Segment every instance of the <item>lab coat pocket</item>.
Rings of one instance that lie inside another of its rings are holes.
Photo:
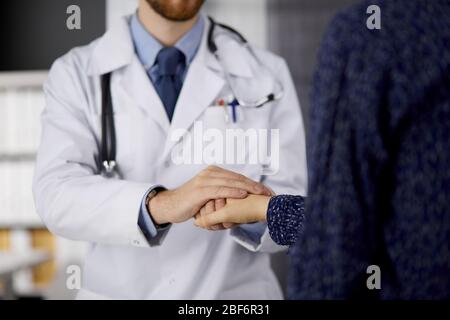
[[[199,119],[203,135],[203,160],[206,165],[217,165],[223,168],[244,174],[252,179],[259,180],[261,173],[261,167],[254,155],[257,154],[258,142],[258,137],[257,133],[248,122],[245,118],[245,114],[241,108],[236,108],[236,115],[237,121],[233,122],[231,111],[229,107],[219,106],[211,106],[205,110],[203,116]]]
[[[205,130],[206,129],[214,129],[223,130],[227,129],[229,122],[229,113],[226,106],[209,106],[205,111],[202,118],[200,120]]]

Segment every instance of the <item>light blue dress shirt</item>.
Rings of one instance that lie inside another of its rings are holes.
[[[142,24],[136,14],[134,14],[131,20],[130,25],[131,33],[135,48],[136,54],[143,65],[152,83],[156,82],[158,75],[158,64],[156,64],[156,58],[160,50],[165,47],[147,31]],[[179,68],[184,68],[184,70],[176,70],[182,73],[182,79],[184,79],[190,64],[194,58],[200,45],[205,24],[204,17],[200,16],[193,28],[182,37],[174,46],[183,53],[186,59],[184,67],[179,66]]]
[[[155,62],[159,52],[164,46],[146,30],[140,21],[137,14],[134,14],[131,19],[130,24],[131,35],[134,43],[136,53],[140,61],[146,70],[150,80],[154,83],[158,76],[158,66]],[[197,52],[201,42],[205,24],[205,18],[200,16],[193,28],[180,39],[174,46],[184,54],[186,59],[185,66],[181,66],[177,73],[181,73],[182,80],[184,79],[190,64],[194,58]],[[138,223],[140,227],[150,244],[159,236],[159,239],[162,231],[166,231],[168,227],[157,229],[148,212],[146,205],[146,198],[151,191],[158,188],[165,189],[161,186],[152,186],[144,196],[141,206]],[[256,223],[254,224],[243,225],[238,228],[240,235],[245,237],[256,243],[260,243],[260,239],[266,228],[266,224],[262,223]]]

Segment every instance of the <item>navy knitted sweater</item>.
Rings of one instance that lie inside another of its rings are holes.
[[[323,41],[319,56],[319,64],[314,81],[308,150],[310,188],[305,211],[302,197],[284,196],[271,199],[268,215],[269,230],[277,243],[292,245],[290,250],[291,264],[289,287],[289,297],[295,299],[323,299],[360,298],[405,299],[450,298],[450,0],[372,0],[362,2],[339,13],[330,24]],[[370,30],[366,27],[367,7],[374,4],[381,8],[381,30]],[[367,267],[377,265],[381,272],[381,290],[367,288]]]

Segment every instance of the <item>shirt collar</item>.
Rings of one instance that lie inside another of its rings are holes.
[[[137,55],[139,59],[146,69],[151,68],[154,64],[158,53],[164,46],[146,30],[139,19],[137,13],[132,16],[130,24],[131,34]],[[174,46],[183,52],[186,58],[186,65],[188,65],[194,58],[197,52],[201,42],[205,22],[204,21],[204,17],[200,15],[196,23],[191,30],[184,35]]]

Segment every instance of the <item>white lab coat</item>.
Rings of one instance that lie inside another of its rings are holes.
[[[171,150],[178,144],[167,137],[178,128],[191,130],[194,121],[202,121],[207,126],[229,126],[220,112],[210,107],[226,88],[220,65],[206,47],[206,31],[196,57],[189,67],[171,124],[157,94],[134,51],[127,17],[103,36],[87,46],[74,49],[53,63],[46,86],[46,108],[42,116],[43,128],[33,188],[38,212],[47,226],[53,233],[71,239],[89,242],[91,246],[85,260],[80,298],[147,299],[282,299],[281,291],[269,264],[269,252],[281,249],[272,242],[266,231],[259,244],[251,241],[235,230],[213,232],[195,228],[192,220],[172,226],[159,244],[150,246],[137,225],[139,211],[144,194],[152,185],[162,185],[168,188],[177,187],[198,173],[205,165],[174,164],[171,160]],[[262,50],[256,50],[262,61],[280,77],[284,88],[284,96],[281,100],[259,109],[245,110],[245,117],[236,125],[246,128],[280,128],[280,171],[264,180],[277,193],[306,194],[307,181],[304,128],[295,90],[285,62],[281,58]],[[113,71],[111,83],[118,149],[117,161],[123,175],[122,180],[105,178],[97,174],[96,161],[99,152],[101,96],[99,75]],[[230,72],[235,76],[250,77],[244,63],[239,58],[239,49],[230,55]],[[263,178],[254,165],[224,166],[236,170],[256,180]]]

